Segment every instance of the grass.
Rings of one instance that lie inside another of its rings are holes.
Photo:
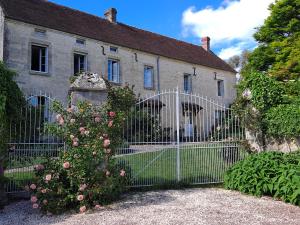
[[[8,187],[9,192],[21,191],[24,190],[25,185],[30,184],[35,177],[34,172],[32,171],[17,171],[15,172],[10,173],[6,173],[3,175],[9,179],[9,180],[7,184],[7,189]]]
[[[219,183],[223,182],[223,176],[226,171],[236,160],[241,159],[244,155],[242,152],[235,149],[229,149],[227,152],[227,156],[224,157],[223,149],[223,145],[214,143],[215,144],[199,144],[191,146],[180,147],[180,181],[187,184],[191,183],[195,184],[214,183]],[[118,157],[119,162],[125,166],[130,172],[133,184],[133,186],[147,185],[170,184],[177,182],[177,149],[173,148],[166,148],[159,151],[146,152],[124,155]]]

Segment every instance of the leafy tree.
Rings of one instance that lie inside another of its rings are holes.
[[[276,0],[274,4],[271,4],[269,10],[271,11],[271,15],[266,19],[264,25],[258,28],[258,29],[254,36],[259,45],[252,53],[249,59],[249,64],[246,68],[246,71],[250,69],[260,71],[264,71],[279,80],[284,80],[299,79],[300,67],[300,0]]]
[[[262,26],[258,28],[254,36],[259,45],[250,55],[247,63],[241,71],[242,77],[242,81],[238,87],[239,93],[238,97],[234,105],[237,110],[245,109],[247,115],[244,121],[247,128],[257,134],[263,147],[265,146],[266,137],[273,137],[277,139],[292,139],[300,135],[299,125],[300,117],[300,17],[300,0],[276,0],[275,3],[270,5],[269,9],[271,13]]]
[[[249,55],[250,55],[250,51],[246,50],[245,50],[240,54],[242,55],[237,55],[233,56],[227,60],[227,63],[233,68],[238,71],[239,71],[247,64]]]

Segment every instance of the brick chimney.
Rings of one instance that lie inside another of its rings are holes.
[[[206,36],[207,37],[203,37],[201,40],[202,42],[202,46],[206,51],[210,51],[210,37]]]
[[[112,23],[116,23],[117,21],[117,10],[115,8],[111,8],[107,10],[104,15],[105,15],[105,17],[108,21]]]

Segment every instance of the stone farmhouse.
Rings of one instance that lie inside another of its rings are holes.
[[[117,20],[117,10],[112,8],[105,12],[105,19],[76,10],[52,3],[46,0],[0,0],[0,59],[4,61],[6,65],[18,73],[17,82],[25,94],[41,91],[48,93],[66,104],[70,87],[70,77],[82,71],[87,71],[98,74],[109,80],[114,85],[118,86],[127,84],[135,86],[135,91],[141,95],[150,94],[177,87],[187,93],[197,93],[228,105],[232,103],[236,96],[235,86],[236,82],[236,71],[217,56],[210,49],[210,37],[203,37],[201,46],[195,45],[133,27],[122,23]]]

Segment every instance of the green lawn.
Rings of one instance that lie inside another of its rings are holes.
[[[15,171],[17,172],[8,173],[4,173],[5,177],[9,178],[9,181],[7,185],[7,188],[9,192],[13,192],[17,191],[24,190],[25,185],[27,185],[31,183],[35,176],[33,171]]]
[[[224,172],[236,161],[242,158],[245,154],[240,150],[235,150],[229,149],[227,152],[227,158],[224,154],[222,150],[221,144],[211,144],[187,146],[180,148],[180,179],[182,182],[198,184],[201,183],[219,183],[223,181]],[[134,186],[145,185],[150,185],[177,182],[177,149],[173,148],[159,150],[158,151],[137,153],[119,156],[118,160],[130,168],[132,181]]]

